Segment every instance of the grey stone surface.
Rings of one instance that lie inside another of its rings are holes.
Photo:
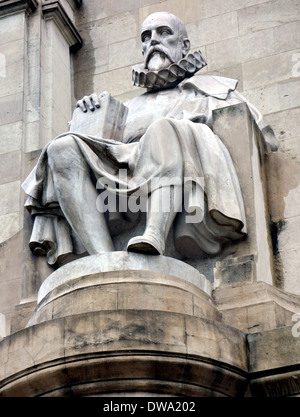
[[[6,326],[6,319],[4,314],[0,314],[0,339],[4,338],[5,337],[7,333]]]
[[[152,256],[123,252],[110,252],[112,253],[94,255],[83,258],[72,262],[60,268],[54,272],[44,281],[39,290],[37,303],[40,303],[50,292],[59,287],[68,288],[76,279],[93,274],[110,272],[115,271],[144,271],[150,271],[168,275],[179,278],[181,280],[191,283],[206,293],[211,295],[212,288],[210,282],[194,268],[180,261],[166,257],[160,256]],[[84,285],[84,279],[81,284]]]
[[[124,311],[104,311],[66,317],[39,324],[25,329],[6,339],[0,343],[0,396],[58,396],[66,394],[71,386],[73,395],[85,395],[124,392],[130,387],[133,391],[161,392],[167,394],[201,396],[243,396],[247,385],[245,372],[247,368],[245,337],[243,333],[223,324],[185,314],[160,311],[122,310]],[[43,350],[36,343],[37,339],[43,341]]]
[[[18,180],[16,181],[15,181],[3,184],[0,185],[0,215],[3,215],[8,214],[14,212],[18,212],[20,209],[20,181]]]
[[[13,213],[3,214],[5,215],[0,215],[0,225],[1,229],[0,234],[0,242],[5,242],[21,230],[21,225],[20,212],[11,212]]]

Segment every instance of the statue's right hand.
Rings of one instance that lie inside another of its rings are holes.
[[[102,93],[99,97],[97,94],[94,93],[88,96],[84,96],[81,100],[80,99],[77,103],[76,107],[79,107],[83,112],[87,112],[88,110],[93,111],[96,109],[94,108],[100,108],[100,99],[102,95]]]

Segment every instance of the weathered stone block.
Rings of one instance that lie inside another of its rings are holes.
[[[136,88],[132,86],[132,82],[130,77],[128,77],[129,70],[131,73],[131,67],[126,67],[95,75],[94,78],[94,90],[98,92],[106,91],[110,92],[112,96],[116,96],[125,93],[136,90]],[[112,84],[111,80],[115,80]]]
[[[254,257],[255,256],[251,255],[240,258],[230,258],[223,262],[219,261],[216,265],[215,274],[215,278],[219,285],[223,285],[234,284],[240,282],[253,282],[256,277],[255,264],[254,266],[255,261]]]
[[[22,122],[13,122],[15,123],[10,123],[2,125],[0,125],[0,154],[5,154],[9,152],[13,152],[17,151],[21,149],[22,129]]]
[[[23,92],[15,94],[8,96],[4,96],[0,98],[0,125],[9,125],[15,122],[22,120],[23,112]],[[17,124],[19,125],[15,125],[11,132],[13,136],[18,135],[20,131],[21,124]],[[1,142],[4,141],[8,141],[7,135],[5,138],[1,138]],[[7,126],[8,130],[11,126]],[[2,128],[5,129],[7,128]]]
[[[296,249],[291,248],[291,249],[284,251],[280,253],[284,277],[284,283],[283,287],[286,292],[296,294],[300,294],[300,290],[299,275],[300,265],[299,248],[294,248]]]
[[[290,78],[292,75],[292,59],[293,55],[300,52],[300,49],[291,51],[276,55],[249,62],[243,64],[244,88],[246,90],[250,89],[264,86],[268,84],[283,81]]]
[[[10,279],[14,279],[22,276],[23,267],[22,262],[22,234],[18,233],[9,240],[1,243],[0,250],[0,282],[5,282]],[[5,294],[2,295],[5,296]]]
[[[109,45],[109,61],[108,59],[109,66],[109,70],[113,70],[119,68],[121,61],[124,66],[134,65],[142,61],[142,55],[138,43],[141,43],[135,38],[120,42]]]
[[[238,64],[240,65],[236,65],[226,68],[219,68],[214,71],[209,71],[209,69],[207,66],[207,72],[211,75],[221,76],[223,77],[232,78],[238,80],[238,87],[239,91],[243,91],[243,79],[242,64]]]
[[[0,37],[0,45],[9,43],[18,40],[22,40],[24,35],[25,15],[22,13],[18,13],[20,14],[9,15],[1,18]]]
[[[11,213],[3,215],[0,216],[0,243],[4,242],[9,239],[20,231],[21,227],[20,222],[21,222],[20,218],[20,214],[21,213],[17,212],[15,213]]]
[[[271,125],[272,125],[274,130],[276,134],[280,140],[280,142],[288,140],[295,137],[299,136],[299,130],[297,121],[299,120],[300,116],[300,109],[298,108],[291,109],[267,115],[266,118]]]
[[[232,286],[221,286],[214,290],[213,295],[214,300],[219,310],[222,314],[222,321],[247,333],[255,333],[273,329],[284,326],[290,326],[294,314],[298,312],[300,301],[299,295],[294,295],[285,292],[263,282],[248,282],[234,283]]]
[[[9,43],[0,45],[0,54],[5,57],[5,76],[0,77],[0,97],[2,97],[22,92],[24,88],[24,50],[25,44],[23,38]]]
[[[20,188],[21,184],[20,181],[9,182],[11,183],[1,184],[0,187],[0,216],[5,214],[17,212],[20,210]]]
[[[286,81],[282,81],[278,86],[279,91],[280,109],[280,110],[284,110],[292,108],[296,108],[300,106],[300,78],[293,78],[295,79],[290,79]]]
[[[235,11],[231,13],[223,14],[218,16],[214,16],[197,22],[187,24],[186,28],[188,32],[190,40],[194,48],[203,45],[207,45],[227,39],[233,38],[238,36],[238,28],[237,15]]]
[[[170,13],[174,14],[177,16],[181,16],[182,20],[184,20],[185,13],[185,9],[187,9],[187,5],[183,2],[179,0],[165,0],[162,2],[151,4],[150,6],[143,7],[139,9],[139,28],[143,22],[146,18],[148,16],[152,13],[156,12],[167,11]],[[199,9],[199,5],[196,10],[197,12]],[[193,5],[189,6],[192,7]]]
[[[105,46],[96,48],[92,48],[90,44],[85,44],[83,47],[73,58],[75,67],[81,69],[74,74],[74,86],[76,93],[75,92],[76,97],[81,98],[88,92],[91,93],[93,88],[86,88],[85,85],[82,88],[82,82],[92,82],[88,79],[91,79],[95,73],[96,74],[108,71],[109,59],[109,46]],[[80,78],[80,82],[76,82],[76,78]],[[78,92],[76,91],[81,90]]]
[[[102,47],[111,43],[112,43],[112,39],[115,42],[123,41],[127,39],[131,39],[133,35],[138,33],[137,12],[129,13],[131,12],[124,12],[126,13],[119,14],[115,16],[109,17],[106,19],[96,21],[93,26],[93,30],[89,31],[89,35],[94,48]]]
[[[208,45],[206,49],[208,65],[210,70],[216,70],[220,68],[225,68],[230,67],[236,65],[242,61],[240,57],[241,53],[238,38],[234,37],[236,38],[228,39],[225,41],[218,42]]]
[[[278,368],[295,364],[299,361],[299,338],[293,336],[292,329],[292,325],[283,328],[275,329],[261,333],[251,334],[247,336],[250,349],[252,353],[249,365],[252,372],[267,370],[274,368]]]
[[[300,216],[296,216],[290,218],[285,221],[285,225],[280,234],[279,243],[279,248],[280,252],[283,251],[295,249],[300,249],[300,237],[299,233],[300,227]]]
[[[274,54],[274,42],[273,29],[268,29],[257,32],[252,32],[248,34],[238,37],[238,43],[240,48],[241,60],[240,62],[245,62],[254,60],[269,56]]]
[[[19,180],[21,175],[21,152],[22,151],[18,150],[16,151],[3,154],[0,154],[0,183],[4,183],[13,182]],[[9,141],[9,138],[6,139]]]
[[[13,279],[9,279],[9,277],[7,277],[7,281],[0,282],[0,303],[3,313],[7,314],[10,311],[11,305],[15,305],[19,303],[20,298],[21,286],[21,277],[20,277]]]
[[[238,12],[238,17],[240,32],[241,35],[248,33],[272,27],[277,26],[283,23],[294,21],[296,20],[295,11],[295,5],[293,0],[275,0],[273,1],[268,1],[261,4],[254,5],[250,7],[246,7]]]
[[[226,13],[232,11],[242,9],[258,4],[263,3],[270,0],[228,0],[225,2],[221,0],[202,0],[203,6],[203,10],[204,16],[208,16]]]
[[[133,10],[137,9],[137,4],[136,0],[129,0],[125,2],[124,1],[118,2],[113,2],[110,0],[102,0],[100,4],[98,0],[90,0],[84,4],[84,13],[82,13],[81,18],[79,24],[81,23],[104,19],[110,17]],[[155,3],[157,0],[144,0],[142,4],[148,4]]]
[[[279,85],[276,83],[272,84],[258,88],[248,90],[243,92],[244,97],[246,97],[248,101],[254,105],[261,110],[261,112],[265,115],[279,111],[281,106],[279,91]]]
[[[27,152],[32,152],[36,150],[41,148],[43,144],[43,138],[45,141],[45,136],[41,125],[40,120],[39,120],[32,122],[28,122],[26,126],[26,146],[24,150]]]
[[[6,319],[4,314],[0,314],[0,340],[5,337],[7,333],[6,326]]]
[[[274,53],[280,53],[286,51],[292,50],[298,48],[300,43],[300,22],[298,19],[297,21],[284,24],[282,24],[273,28],[274,38]],[[295,14],[295,21],[297,17]]]

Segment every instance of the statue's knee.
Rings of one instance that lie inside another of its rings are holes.
[[[212,130],[211,129],[208,125],[200,123],[196,123],[196,124],[198,131],[204,134],[213,134]]]
[[[157,129],[162,129],[166,128],[170,126],[171,122],[173,119],[168,118],[164,117],[163,117],[156,120],[152,123],[150,127]]]
[[[70,165],[72,156],[74,157],[74,152],[78,152],[78,147],[73,137],[71,136],[65,136],[51,142],[47,149],[48,161],[50,166],[59,167],[68,166]]]
[[[63,137],[53,140],[49,145],[47,150],[48,156],[60,155],[67,152],[75,146],[77,146],[75,141],[73,137],[71,136],[63,136]]]

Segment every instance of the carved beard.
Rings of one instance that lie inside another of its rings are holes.
[[[140,87],[145,88],[149,91],[153,91],[174,86],[186,78],[189,78],[202,68],[207,65],[206,61],[202,55],[201,51],[196,51],[191,53],[177,63],[166,64],[165,68],[161,68],[161,59],[169,60],[163,53],[163,59],[161,54],[153,54],[154,61],[150,64],[152,69],[158,65],[159,70],[150,69],[149,64],[153,57],[151,56],[147,65],[148,69],[145,68],[144,64],[140,64],[133,67],[132,75],[133,85]]]
[[[160,69],[166,68],[173,63],[169,60],[169,59],[164,53],[158,52],[154,52],[149,59],[147,67],[149,71],[157,71]]]

